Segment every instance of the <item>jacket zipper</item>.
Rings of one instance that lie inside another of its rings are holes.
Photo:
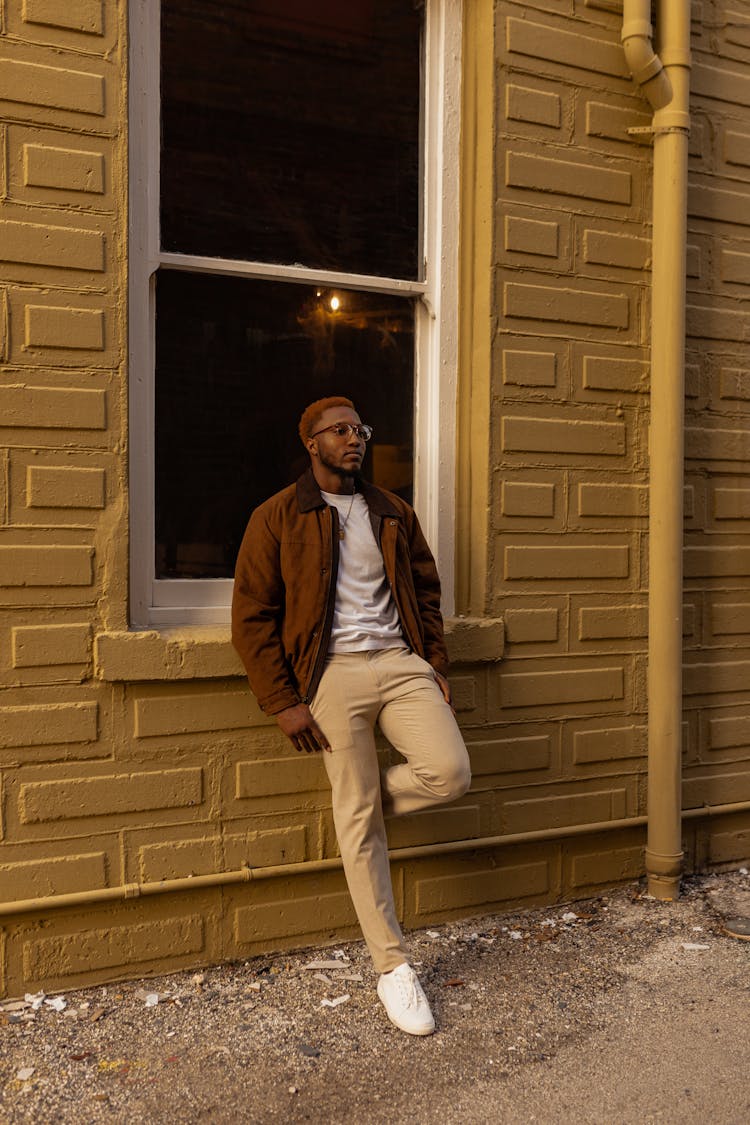
[[[335,508],[329,507],[329,511],[331,542],[331,559],[329,569],[329,578],[324,621],[321,628],[311,674],[302,702],[308,704],[313,696],[321,677],[326,656],[332,623],[335,604],[335,587],[338,565],[337,541],[338,519],[338,513]]]

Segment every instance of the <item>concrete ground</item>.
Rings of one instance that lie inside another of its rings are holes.
[[[20,1122],[321,1123],[543,1123],[747,1125],[750,1116],[750,943],[725,933],[726,917],[750,914],[750,876],[743,871],[687,881],[679,902],[656,903],[635,884],[583,903],[441,925],[410,934],[413,956],[434,1009],[439,1031],[425,1039],[408,1038],[390,1025],[374,993],[375,979],[362,944],[255,959],[241,964],[0,1005],[0,1122]]]

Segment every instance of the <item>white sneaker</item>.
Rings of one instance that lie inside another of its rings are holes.
[[[400,1030],[413,1035],[429,1035],[435,1031],[434,1019],[429,1005],[416,973],[406,961],[393,970],[380,976],[378,981],[377,990],[378,995],[385,1008],[389,1018]]]

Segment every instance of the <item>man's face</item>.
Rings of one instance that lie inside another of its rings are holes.
[[[360,471],[367,443],[352,432],[342,438],[328,428],[340,423],[360,424],[361,420],[356,411],[344,406],[330,408],[323,412],[314,427],[315,436],[308,439],[307,447],[313,457],[317,456],[323,466],[333,473],[342,476],[350,476]]]

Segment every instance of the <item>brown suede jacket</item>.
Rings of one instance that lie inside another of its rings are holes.
[[[245,665],[250,685],[262,709],[269,715],[313,698],[325,665],[331,632],[339,557],[338,512],[326,504],[310,468],[297,482],[271,497],[252,513],[237,557],[232,610],[232,640]],[[394,597],[404,637],[411,648],[445,676],[448,666],[440,607],[440,584],[435,564],[412,507],[398,497],[361,480],[356,486],[367,502],[374,534],[383,554],[385,570]]]

